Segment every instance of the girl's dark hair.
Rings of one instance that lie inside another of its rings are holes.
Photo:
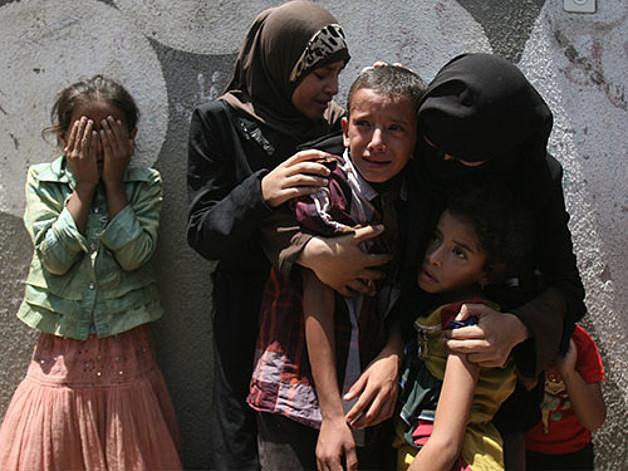
[[[58,95],[50,114],[52,126],[43,130],[42,134],[56,134],[58,144],[61,145],[60,136],[68,130],[73,111],[78,106],[97,101],[104,102],[115,107],[123,112],[128,132],[131,133],[135,129],[140,116],[139,110],[133,98],[123,86],[114,80],[99,74],[90,78],[79,81],[62,90]]]
[[[500,275],[491,269],[502,264],[502,271],[516,272],[523,264],[531,248],[533,232],[533,216],[529,210],[524,209],[506,189],[502,188],[489,187],[456,194],[448,200],[447,211],[453,216],[459,218],[471,225],[476,233],[480,247],[487,255],[485,269],[492,275]]]
[[[371,89],[389,97],[400,97],[410,99],[416,109],[426,87],[424,81],[414,72],[404,67],[389,65],[374,67],[370,67],[363,70],[351,86],[348,94],[347,103],[347,113],[351,114],[351,106],[355,93],[361,89]]]

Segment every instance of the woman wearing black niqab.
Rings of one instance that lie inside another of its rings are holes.
[[[480,186],[506,189],[515,202],[534,214],[534,230],[531,253],[525,268],[513,275],[510,285],[519,284],[515,289],[493,294],[502,306],[503,315],[487,307],[473,306],[467,312],[478,317],[481,329],[476,327],[451,331],[447,346],[452,351],[470,354],[471,361],[488,366],[502,365],[512,351],[520,374],[535,378],[559,351],[565,351],[576,321],[585,313],[584,292],[573,252],[561,184],[562,167],[546,150],[553,117],[545,102],[516,66],[501,58],[488,54],[466,54],[457,57],[443,67],[430,84],[418,107],[420,137],[409,180],[406,241],[409,285],[416,285],[416,275],[437,220],[451,194]],[[516,411],[529,410],[519,406],[511,408],[504,407],[496,420],[503,433],[522,432],[526,426]],[[542,273],[542,287],[534,273]],[[506,460],[512,462],[507,443]],[[516,452],[519,458],[524,450],[520,448]]]

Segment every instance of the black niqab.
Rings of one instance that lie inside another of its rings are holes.
[[[533,211],[542,204],[551,188],[551,178],[546,159],[546,146],[552,126],[552,114],[542,98],[517,67],[504,59],[491,54],[466,54],[457,57],[443,67],[430,84],[419,104],[418,112],[420,136],[416,152],[416,158],[409,172],[406,258],[413,282],[432,232],[451,195],[479,187],[491,187],[511,193],[515,202]],[[468,162],[487,161],[479,166],[471,167],[454,160],[444,160],[444,153]]]

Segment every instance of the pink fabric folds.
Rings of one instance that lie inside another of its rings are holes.
[[[179,454],[179,433],[173,406],[162,375],[155,360],[149,327],[142,326],[119,335],[100,339],[94,336],[85,341],[66,339],[46,334],[40,334],[27,375],[17,388],[0,429],[0,470],[10,470],[181,470]]]

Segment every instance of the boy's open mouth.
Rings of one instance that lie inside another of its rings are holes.
[[[382,167],[390,164],[392,161],[388,159],[383,159],[371,156],[369,157],[363,157],[363,161],[373,166]]]

